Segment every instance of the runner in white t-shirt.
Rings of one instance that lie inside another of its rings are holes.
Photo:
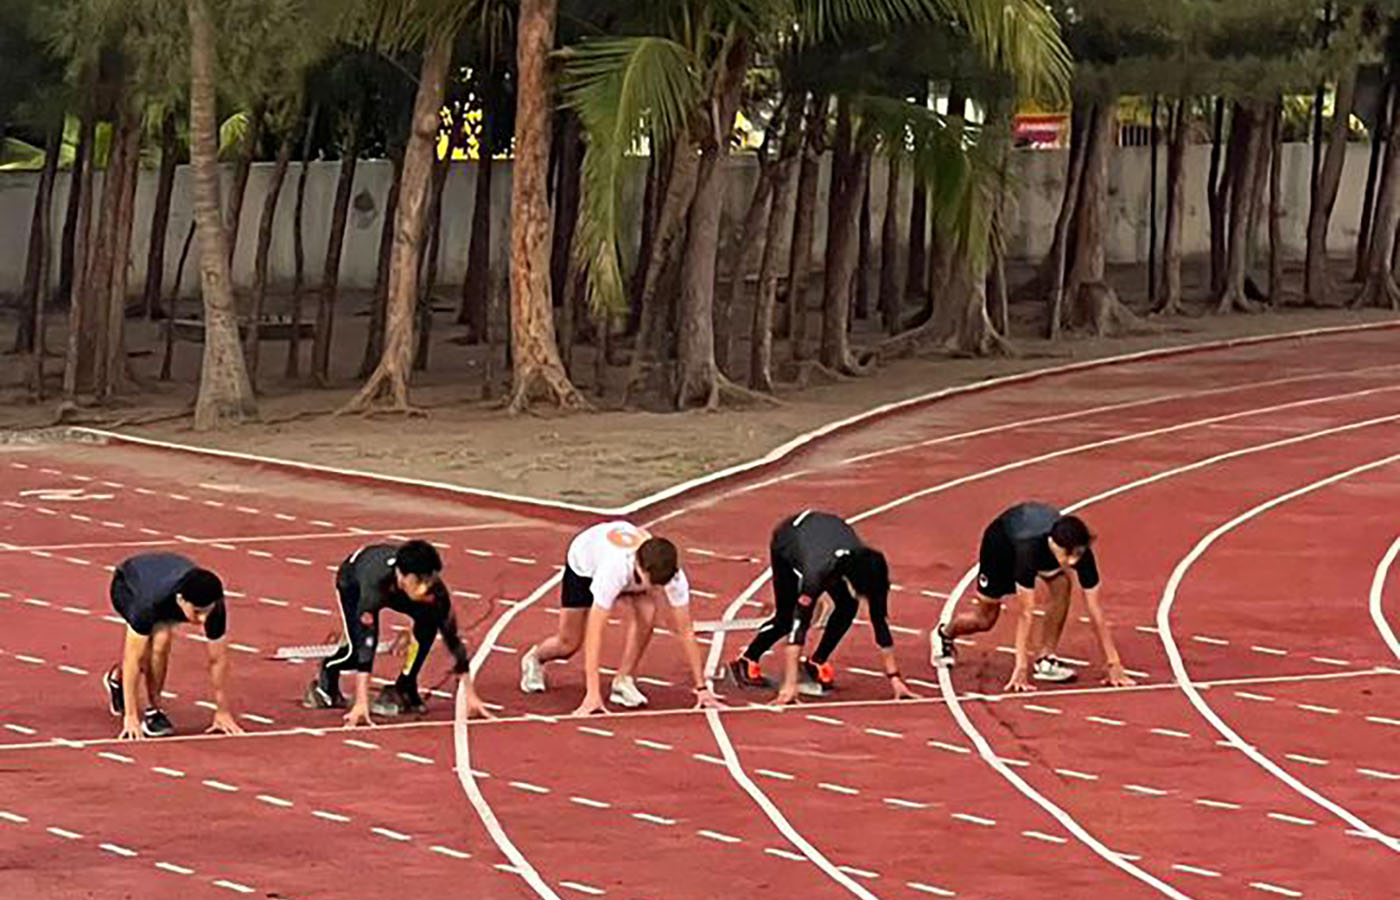
[[[619,601],[630,603],[633,615],[629,618],[622,660],[611,684],[610,702],[630,708],[646,705],[647,699],[635,685],[634,673],[653,633],[658,592],[665,595],[691,671],[699,706],[718,705],[705,674],[689,608],[689,586],[675,545],[623,520],[596,524],[575,536],[568,550],[561,591],[561,612],[558,632],[530,648],[521,659],[521,690],[527,692],[545,692],[544,663],[571,658],[584,645],[586,696],[576,714],[606,711],[601,694],[599,669],[604,633],[610,613]]]

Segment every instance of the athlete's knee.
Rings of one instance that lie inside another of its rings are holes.
[[[980,630],[984,631],[993,628],[998,621],[1001,610],[1001,601],[980,596],[973,606],[971,614]]]

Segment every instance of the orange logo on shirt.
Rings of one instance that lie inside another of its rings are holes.
[[[651,536],[641,529],[619,526],[608,531],[607,536],[609,542],[615,546],[628,550],[636,549]]]

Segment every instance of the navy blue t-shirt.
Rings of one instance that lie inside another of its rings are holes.
[[[113,605],[133,631],[148,637],[159,627],[189,623],[175,600],[185,578],[198,567],[194,562],[175,553],[147,553],[130,557],[117,567],[112,588]],[[223,598],[215,603],[204,624],[205,636],[212,641],[224,638],[226,630],[226,610]]]

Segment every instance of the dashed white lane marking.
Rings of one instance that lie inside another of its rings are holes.
[[[1395,726],[1400,726],[1400,719],[1396,719],[1378,716],[1367,716],[1366,721],[1376,724]]]
[[[507,782],[510,786],[523,791],[539,794],[547,794],[551,791],[547,788],[530,783],[518,781]]]
[[[103,850],[127,858],[135,857],[139,855],[136,851],[130,849],[119,845],[108,843],[103,843],[98,846]]]
[[[1330,715],[1336,715],[1340,714],[1340,710],[1336,708],[1322,706],[1311,704],[1298,703],[1297,708],[1307,711]]]
[[[1086,716],[1086,721],[1104,725],[1117,727],[1127,725],[1124,721],[1115,719],[1097,716]]]
[[[845,724],[843,720],[821,715],[813,714],[809,714],[805,716],[809,721],[818,722],[818,723],[837,726]]]
[[[1328,760],[1297,754],[1290,753],[1285,755],[1285,758],[1294,761],[1315,766],[1326,766],[1330,764]]]
[[[285,561],[296,565],[307,566],[313,565],[313,561],[297,557],[285,557]]]
[[[99,757],[120,763],[129,764],[134,762],[133,758],[128,756],[112,752],[104,751],[97,754]]]
[[[187,774],[183,771],[167,767],[159,766],[152,768],[152,771],[169,777],[178,778],[182,778]]]
[[[1253,652],[1267,655],[1278,656],[1283,656],[1287,655],[1288,651],[1282,649],[1263,646],[1255,645],[1250,648]]]
[[[62,671],[71,674],[82,676],[86,676],[90,674],[88,670],[78,667],[67,665],[61,665],[57,668]]]
[[[1231,811],[1243,809],[1242,805],[1231,802],[1200,798],[1193,801],[1196,804],[1218,809],[1233,810]]]
[[[561,881],[559,885],[578,892],[596,896],[602,895],[606,892],[602,889],[582,883],[571,881]]]
[[[1202,635],[1194,635],[1192,640],[1202,643],[1218,646],[1228,646],[1230,642],[1225,639],[1218,638]]]
[[[1125,784],[1124,788],[1129,791],[1149,796],[1166,796],[1170,794],[1170,791],[1136,784]]]
[[[841,872],[865,879],[874,879],[879,877],[879,873],[846,865],[840,865],[836,867]]]
[[[370,742],[364,741],[357,739],[346,739],[342,742],[349,746],[361,749],[374,750],[379,749],[380,745]]]
[[[614,732],[604,729],[588,726],[578,726],[577,730],[583,733],[601,737],[606,737],[610,738],[614,736]]]
[[[322,810],[314,810],[311,815],[327,820],[342,823],[346,823],[351,821],[350,817]]]
[[[858,789],[852,788],[847,786],[825,782],[819,782],[817,786],[821,789],[850,796],[858,795],[860,793]]]
[[[1028,711],[1051,715],[1058,715],[1062,714],[1062,709],[1035,704],[1023,704],[1021,708]]]
[[[1025,830],[1020,833],[1024,836],[1033,839],[1049,843],[1058,844],[1068,844],[1068,839],[1063,837],[1033,830]]]
[[[52,604],[45,600],[38,598],[24,598],[23,603],[34,606],[41,607],[50,607]]]
[[[947,890],[923,883],[919,882],[907,882],[906,886],[915,891],[941,897],[952,897],[956,896],[955,892]]]
[[[1315,657],[1309,658],[1314,662],[1325,665],[1337,667],[1343,667],[1351,665],[1348,661],[1329,657]]]
[[[30,736],[37,734],[37,730],[29,727],[10,723],[3,725],[6,729],[23,735]]]
[[[239,788],[235,786],[215,780],[210,779],[202,780],[202,784],[212,789],[224,792],[238,792]]]
[[[877,728],[868,727],[864,729],[865,733],[869,734],[873,736],[882,737],[890,739],[903,739],[903,733]]]
[[[1315,820],[1294,816],[1287,814],[1275,812],[1271,812],[1266,815],[1272,819],[1286,823],[1307,826],[1312,826],[1317,824]]]
[[[240,717],[258,724],[267,725],[274,724],[274,719],[256,714],[250,713],[242,713]]]
[[[952,813],[952,818],[978,825],[990,827],[997,824],[996,820],[991,819],[971,814],[961,813]]]
[[[290,603],[287,601],[274,598],[262,597],[257,600],[260,603],[277,607],[289,607]]]
[[[294,806],[293,802],[288,800],[270,795],[257,795],[257,800],[266,804],[283,808],[289,808]]]
[[[667,826],[676,825],[676,820],[654,815],[649,813],[641,812],[631,813],[633,818],[659,825]]]
[[[33,665],[41,665],[45,664],[45,660],[43,658],[22,654],[14,654],[15,659],[22,662]]]
[[[907,809],[911,809],[920,810],[930,808],[931,804],[916,801],[912,801],[901,798],[884,798],[883,802],[889,805]]]
[[[332,615],[330,611],[322,608],[307,606],[302,606],[303,611],[311,614],[328,616]]]
[[[806,861],[806,857],[796,853],[779,848],[770,848],[765,848],[764,852],[770,855],[789,860],[799,862]]]
[[[249,894],[255,893],[255,889],[237,882],[223,879],[213,881],[213,885],[231,890],[238,893]]]
[[[70,606],[65,606],[61,608],[63,612],[78,615],[82,615],[87,616],[92,614],[91,610],[85,608]]]
[[[1268,882],[1250,882],[1250,887],[1266,892],[1294,898],[1305,896],[1301,892],[1269,883]]]
[[[569,801],[588,808],[601,809],[607,809],[611,808],[611,804],[607,802],[579,796],[572,796]]]
[[[470,859],[472,854],[440,845],[434,845],[429,849],[433,852],[455,859]]]
[[[427,765],[432,765],[435,761],[431,758],[426,757],[406,752],[399,752],[395,755],[401,759],[410,762]]]
[[[673,745],[667,744],[660,742],[643,739],[634,739],[634,743],[640,746],[651,749],[665,751],[669,751],[674,749]]]
[[[1358,768],[1356,772],[1370,777],[1385,780],[1400,781],[1400,774],[1388,772],[1367,768]]]
[[[156,868],[175,874],[184,875],[193,875],[195,870],[190,868],[162,861],[154,864]]]
[[[1163,736],[1178,738],[1191,738],[1190,733],[1166,728],[1151,728],[1150,733]]]
[[[971,749],[962,746],[937,740],[930,740],[927,745],[940,749],[961,754],[971,754]]]
[[[708,839],[729,844],[740,843],[742,839],[734,836],[705,829],[700,829],[697,834]]]
[[[756,769],[756,774],[779,780],[790,781],[795,780],[795,776],[791,774],[769,769]]]
[[[30,820],[26,817],[9,811],[0,810],[0,819],[18,824],[25,824]]]
[[[84,835],[72,831],[54,826],[46,827],[47,832],[59,837],[70,840],[76,840],[81,839]]]
[[[1172,869],[1186,873],[1215,878],[1221,877],[1221,873],[1215,871],[1186,864],[1173,864]]]
[[[395,841],[406,842],[412,840],[411,836],[403,833],[386,828],[377,826],[370,828],[371,832]]]
[[[700,753],[693,753],[692,758],[706,763],[724,766],[728,766],[725,760],[708,754]]]
[[[1258,702],[1275,702],[1276,698],[1272,696],[1243,691],[1235,691],[1234,695],[1242,699]]]

